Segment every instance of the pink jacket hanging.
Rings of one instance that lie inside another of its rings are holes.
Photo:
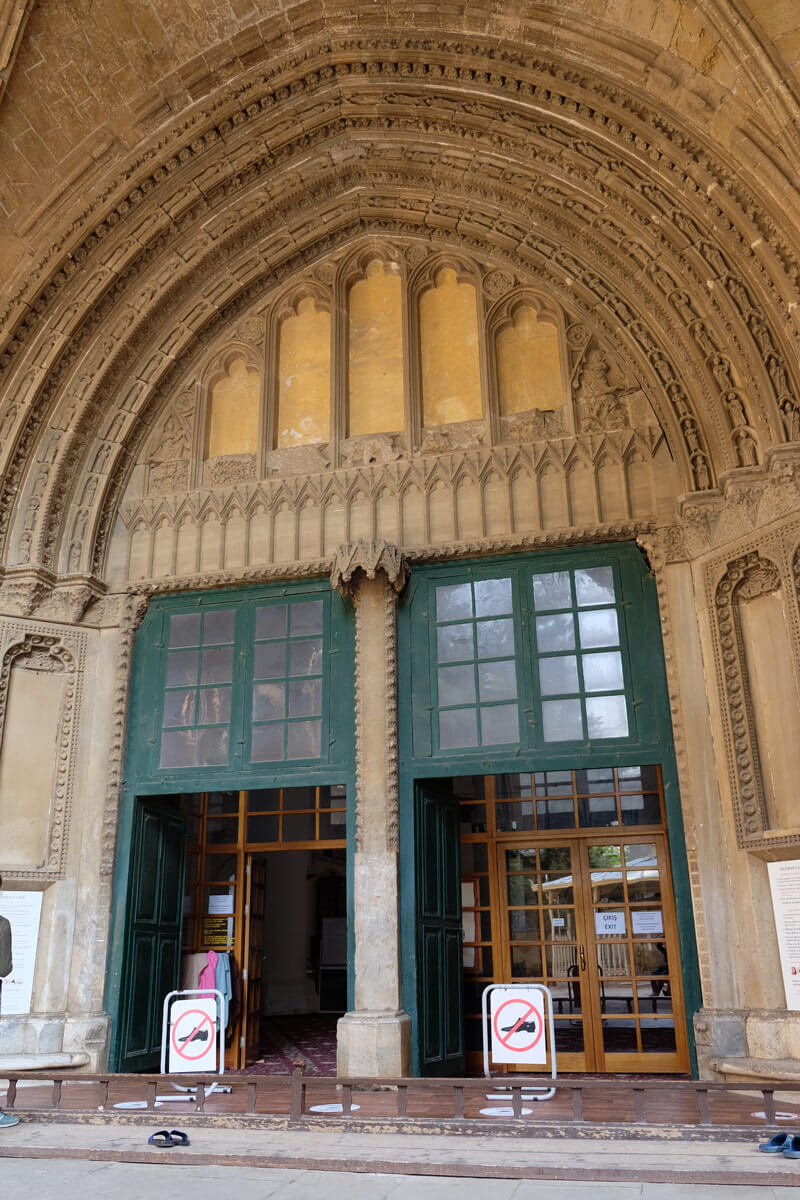
[[[198,986],[200,989],[209,987],[214,990],[216,983],[215,973],[218,956],[214,950],[207,951],[207,960],[206,964],[202,969],[199,976]],[[213,998],[213,991],[201,997],[199,998]]]

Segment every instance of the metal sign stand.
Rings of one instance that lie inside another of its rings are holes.
[[[490,994],[496,991],[520,990],[521,984],[492,984],[484,988],[482,995],[482,1018],[484,1074],[487,1079],[492,1079],[489,1058],[489,1014],[488,1010]],[[557,1067],[552,994],[549,988],[542,984],[525,984],[525,988],[540,992],[543,997],[546,1016],[546,1026],[551,1062],[551,1078],[554,1082],[557,1077]],[[556,1094],[556,1087],[540,1088],[530,1087],[523,1088],[522,1093],[524,1101],[542,1101],[550,1099]],[[493,1115],[511,1115],[497,1110]],[[504,1097],[487,1096],[488,1099],[508,1098]],[[483,1110],[488,1114],[491,1110]]]
[[[193,997],[216,998],[216,1017],[214,1035],[217,1050],[215,1074],[223,1075],[225,1065],[224,1028],[222,1016],[225,1010],[225,1002],[223,994],[215,989],[204,988],[172,991],[165,996],[163,1007],[161,1057],[161,1073],[166,1075],[168,1049],[171,1029],[170,1010],[173,1001],[177,999],[187,999]],[[196,1090],[194,1086],[186,1087],[172,1082],[171,1086],[180,1094],[159,1097],[158,1100],[177,1102],[193,1100]],[[230,1093],[231,1087],[218,1084],[216,1080],[211,1084],[204,1087],[205,1097],[215,1093]],[[191,1065],[185,1069],[191,1071]]]

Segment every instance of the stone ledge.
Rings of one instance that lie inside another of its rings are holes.
[[[735,1058],[712,1059],[709,1063],[710,1068],[728,1077],[762,1080],[766,1082],[786,1082],[800,1084],[800,1059],[764,1059],[745,1057]]]
[[[37,1071],[64,1068],[75,1068],[87,1066],[90,1061],[89,1055],[83,1052],[68,1053],[62,1052],[53,1053],[6,1055],[0,1055],[0,1075],[4,1072]]]

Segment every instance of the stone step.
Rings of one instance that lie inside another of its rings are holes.
[[[37,1071],[66,1068],[77,1068],[87,1066],[90,1061],[89,1055],[83,1052],[68,1053],[64,1052],[52,1052],[54,1053],[0,1055],[0,1077],[3,1072]]]

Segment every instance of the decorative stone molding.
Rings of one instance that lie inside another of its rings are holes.
[[[344,596],[354,596],[357,590],[359,576],[363,575],[368,579],[374,579],[382,572],[390,586],[398,596],[404,590],[409,574],[409,566],[402,552],[396,547],[384,541],[369,543],[363,539],[339,547],[335,556],[330,578],[331,585]]]
[[[752,708],[750,685],[738,607],[740,600],[751,600],[779,589],[783,582],[780,564],[758,550],[753,549],[728,563],[724,574],[716,586],[713,599],[714,629],[717,653],[717,673],[723,705],[723,717],[736,836],[739,847],[758,850],[800,843],[800,835],[771,830],[767,813],[762,776],[762,769]]]
[[[404,451],[400,435],[378,434],[344,439],[340,444],[342,463],[345,467],[378,464],[396,461]]]
[[[743,537],[761,531],[770,524],[800,512],[800,447],[787,446],[768,449],[762,465],[729,472],[720,479],[720,487],[701,495],[689,495],[680,501],[679,512],[685,531],[687,546],[692,556],[698,556],[728,544],[734,544]]]
[[[59,578],[46,570],[30,568],[12,569],[0,574],[0,615],[28,617],[77,625],[84,619],[88,609],[106,593],[105,585],[91,576],[67,576]]]
[[[5,859],[0,848],[3,869],[7,876],[18,880],[49,881],[64,878],[68,851],[78,727],[86,649],[86,635],[83,631],[9,621],[0,623],[0,749],[3,739],[12,669],[16,667],[61,674],[64,681],[60,704],[54,761],[53,787],[48,819],[45,862],[38,868],[21,867]]]
[[[207,460],[204,464],[204,481],[207,487],[215,487],[252,479],[256,478],[256,456],[252,454],[234,454],[221,456]]]

